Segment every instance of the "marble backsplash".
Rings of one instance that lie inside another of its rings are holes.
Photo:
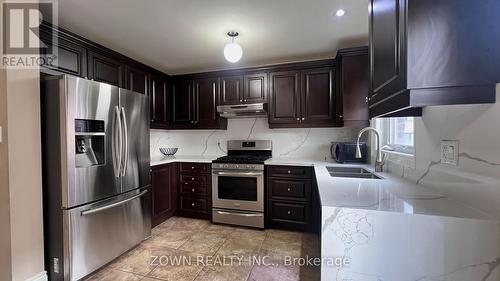
[[[500,127],[498,123],[500,118],[500,84],[497,84],[497,104],[473,105],[435,106],[425,108],[422,117],[415,119],[415,164],[412,168],[390,160],[386,166],[390,172],[422,185],[430,187],[445,195],[467,204],[500,219]],[[459,140],[459,160],[457,166],[441,163],[440,156],[441,140]]]
[[[303,158],[315,160],[330,160],[330,143],[333,141],[355,141],[360,128],[318,128],[296,129],[269,129],[267,118],[246,118],[244,119],[228,119],[228,130],[151,130],[150,137],[151,141],[151,145],[150,149],[152,157],[160,155],[159,147],[175,147],[179,148],[177,155],[215,155],[217,156],[226,154],[226,144],[227,140],[241,139],[245,140],[250,139],[257,139],[272,140],[273,144],[273,158]]]

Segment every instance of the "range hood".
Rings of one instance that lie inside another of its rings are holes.
[[[217,106],[217,112],[220,113],[220,116],[226,118],[254,118],[259,117],[263,118],[267,117],[267,103],[255,103],[253,104],[247,104],[231,105]]]

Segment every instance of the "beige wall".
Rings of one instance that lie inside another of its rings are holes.
[[[3,128],[3,141],[0,145],[0,264],[0,280],[24,281],[33,277],[41,277],[40,273],[44,271],[43,238],[42,191],[41,162],[41,148],[39,91],[39,70],[34,68],[29,70],[0,70],[0,124]]]
[[[11,280],[11,271],[10,222],[9,196],[8,173],[8,155],[6,139],[7,127],[6,129],[7,121],[7,110],[6,79],[4,70],[0,69],[0,125],[2,128],[2,141],[0,144],[0,280]]]
[[[11,235],[12,281],[25,280],[38,274],[44,270],[43,249],[42,183],[41,168],[41,148],[39,86],[39,69],[31,70],[8,70],[6,76],[7,86],[8,148]]]

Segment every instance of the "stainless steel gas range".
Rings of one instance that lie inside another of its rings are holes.
[[[212,214],[213,222],[218,223],[223,223],[253,227],[264,228],[264,161],[272,157],[272,143],[268,140],[232,140],[227,143],[228,151],[228,155],[217,159],[212,162],[212,193],[213,207]]]

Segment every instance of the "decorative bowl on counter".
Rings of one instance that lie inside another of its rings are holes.
[[[160,152],[166,156],[173,156],[178,150],[178,148],[159,148]]]

